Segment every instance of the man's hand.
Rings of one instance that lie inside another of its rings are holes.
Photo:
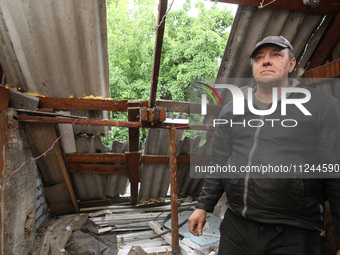
[[[340,249],[339,249],[336,255],[340,255]]]
[[[196,209],[191,215],[188,219],[189,225],[189,232],[193,234],[195,236],[199,236],[203,234],[203,227],[205,223],[207,214],[205,210],[201,209]]]

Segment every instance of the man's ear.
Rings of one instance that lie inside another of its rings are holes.
[[[296,65],[296,58],[293,58],[290,60],[289,73],[293,72],[294,69]]]

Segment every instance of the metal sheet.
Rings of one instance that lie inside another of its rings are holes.
[[[252,77],[252,73],[249,58],[250,53],[256,43],[266,36],[271,35],[283,35],[291,42],[295,50],[295,55],[300,62],[300,56],[309,56],[304,54],[306,46],[323,20],[323,16],[300,13],[282,9],[267,9],[269,8],[260,9],[253,7],[239,6],[234,20],[225,51],[220,67],[217,78],[235,78],[233,77],[243,78]],[[310,43],[309,51],[314,51],[316,46],[317,42]]]
[[[13,86],[22,88],[27,91],[55,97],[67,97],[71,95],[78,97],[85,95],[101,96],[105,98],[110,96],[109,89],[109,72],[107,42],[106,8],[105,0],[60,0],[56,1],[50,0],[0,0],[0,33],[2,39],[0,44],[1,64],[7,77],[7,82]]]

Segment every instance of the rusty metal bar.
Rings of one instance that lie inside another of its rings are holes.
[[[171,192],[171,223],[172,245],[172,254],[180,254],[179,241],[179,237],[178,214],[178,202],[177,179],[177,168],[176,135],[176,130],[175,128],[171,128],[170,130],[169,128],[169,146],[170,144],[169,153],[170,172]]]
[[[105,110],[110,111],[127,112],[128,104],[128,100],[116,100],[94,99],[72,98],[48,97],[39,97],[39,108],[52,108],[60,110]],[[148,101],[141,101],[141,107],[148,107]]]
[[[164,31],[166,16],[167,5],[168,1],[166,0],[160,0],[159,3],[158,16],[158,20],[156,30],[156,38],[154,51],[154,55],[152,71],[151,78],[151,84],[149,102],[149,107],[152,108],[155,106],[156,96],[157,90],[158,80],[160,65],[162,49],[163,39],[164,35]]]
[[[160,128],[167,129],[174,128],[179,129],[202,130],[211,131],[215,130],[215,127],[208,125],[200,125],[166,124],[168,123],[160,124],[152,124],[136,122],[122,121],[97,120],[89,119],[83,119],[59,118],[51,117],[33,116],[19,115],[17,117],[18,121],[25,122],[30,122],[53,123],[60,123],[80,125],[85,125],[106,126],[127,127],[131,127],[142,128],[140,127],[149,128]]]
[[[49,97],[39,97],[39,108],[51,108],[61,110],[75,110],[79,109],[86,110],[101,110],[108,111],[127,112],[128,106],[128,100],[115,100],[93,99],[71,98]],[[165,100],[156,100],[155,105],[165,108],[168,111],[188,113],[201,113],[201,104],[199,103],[179,101]],[[212,104],[207,104],[207,113],[212,114],[219,113],[223,106],[216,106]],[[141,107],[147,108],[149,104],[149,101],[140,101]]]

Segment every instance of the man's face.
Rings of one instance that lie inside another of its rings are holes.
[[[281,81],[285,82],[288,78],[288,74],[293,71],[296,63],[296,59],[294,58],[290,60],[289,55],[289,49],[278,47],[280,46],[270,45],[265,45],[257,51],[253,58],[253,75],[255,79],[256,79],[258,83],[266,83],[276,81],[276,82]]]

